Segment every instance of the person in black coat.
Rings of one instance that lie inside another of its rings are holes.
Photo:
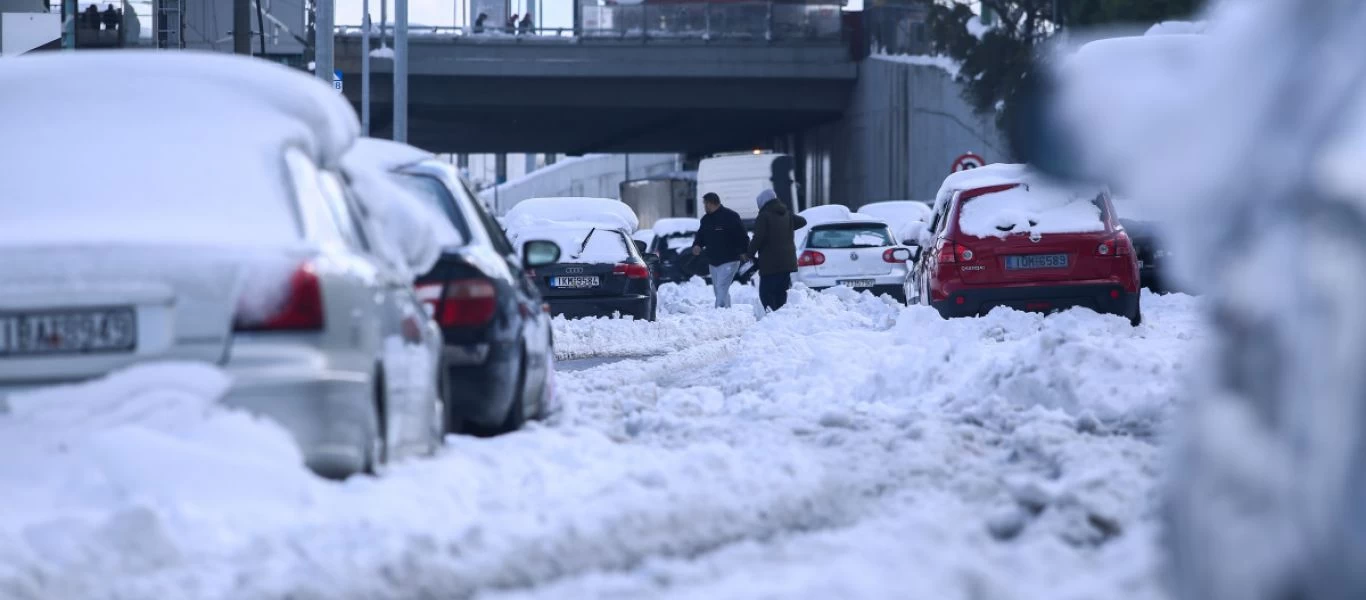
[[[762,191],[756,200],[760,211],[755,223],[755,234],[748,247],[749,254],[754,257],[759,267],[760,281],[759,290],[761,302],[766,309],[776,311],[785,304],[788,290],[791,286],[791,275],[798,268],[793,233],[807,224],[805,217],[793,214],[771,189]]]
[[[694,240],[692,255],[700,255],[705,252],[715,296],[715,305],[718,309],[731,307],[730,288],[747,248],[748,238],[742,220],[736,212],[723,206],[718,195],[714,193],[706,193],[703,198],[704,214]]]

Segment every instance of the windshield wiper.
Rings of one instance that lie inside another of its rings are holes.
[[[592,236],[596,231],[596,227],[591,228],[587,235],[584,237],[578,250],[572,258],[578,259],[585,250],[588,243]]]

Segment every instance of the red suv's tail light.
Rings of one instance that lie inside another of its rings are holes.
[[[624,275],[630,279],[642,279],[649,278],[650,274],[648,267],[645,265],[637,263],[622,263],[614,265],[613,274],[620,275]]]
[[[1121,233],[1112,238],[1103,241],[1096,247],[1096,252],[1097,256],[1122,257],[1129,256],[1132,252],[1132,244],[1127,235]]]
[[[807,250],[802,252],[798,259],[798,267],[809,266],[817,266],[825,264],[826,259],[823,253],[811,250]]]
[[[943,263],[969,262],[976,258],[974,252],[969,248],[961,244],[947,241],[940,248],[937,258],[938,262]]]
[[[497,299],[497,291],[493,283],[486,279],[473,278],[422,284],[417,287],[418,298],[432,307],[432,312],[441,327],[465,327],[482,325],[488,323],[496,313]]]
[[[265,316],[251,314],[256,311],[239,309],[234,320],[234,331],[299,331],[322,330],[324,323],[323,302],[320,281],[312,265],[305,263],[296,269],[290,278],[285,296],[273,313]]]

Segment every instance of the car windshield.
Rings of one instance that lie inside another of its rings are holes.
[[[403,187],[425,202],[430,206],[446,216],[459,233],[462,240],[470,240],[470,228],[463,215],[455,204],[455,200],[445,185],[433,177],[403,173],[395,173],[395,180]]]
[[[868,248],[889,246],[894,245],[890,232],[886,226],[870,224],[837,224],[833,225],[822,225],[812,230],[809,236],[807,247],[819,249]]]
[[[1003,238],[1011,234],[1027,232],[1037,234],[1098,232],[1106,229],[1106,214],[1104,198],[1093,190],[1072,189],[1035,182],[968,198],[962,205],[958,221],[962,234],[981,238],[994,237]]]

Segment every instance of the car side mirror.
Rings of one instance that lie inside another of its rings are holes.
[[[898,262],[905,262],[911,260],[913,257],[911,250],[908,248],[894,248],[891,252],[891,257]]]
[[[529,240],[523,246],[523,268],[534,268],[546,266],[558,262],[561,256],[561,249],[555,242],[543,240]]]
[[[647,254],[648,248],[647,244],[640,240],[633,240],[635,246],[637,250],[642,256]]]

